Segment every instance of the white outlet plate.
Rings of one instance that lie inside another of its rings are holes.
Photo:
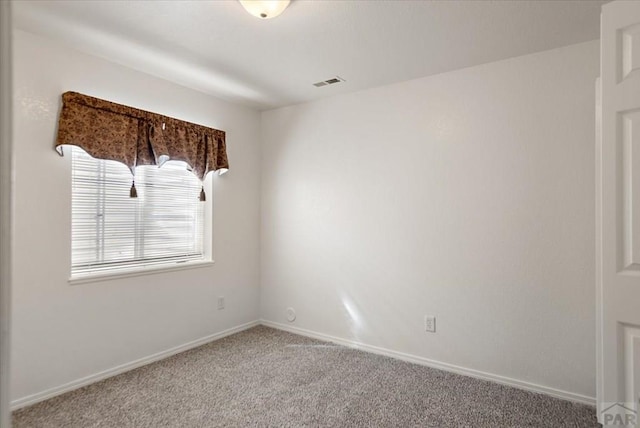
[[[431,332],[435,333],[436,329],[436,320],[435,316],[433,316],[425,315],[424,320],[425,331],[427,332]]]
[[[217,306],[218,310],[221,310],[225,308],[225,300],[224,296],[219,296],[218,299]]]
[[[294,322],[296,318],[296,314],[295,310],[291,307],[288,307],[285,312],[287,320],[290,322]]]

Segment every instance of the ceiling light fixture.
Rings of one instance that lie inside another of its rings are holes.
[[[246,11],[252,15],[262,19],[270,19],[278,16],[286,9],[290,2],[290,0],[239,0],[239,1]]]

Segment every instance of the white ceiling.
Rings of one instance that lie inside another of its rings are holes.
[[[59,40],[76,48],[216,96],[262,109],[277,107],[425,76],[599,38],[600,1],[402,1],[294,0],[284,14],[272,20],[260,20],[246,13],[237,1],[73,1],[14,1],[14,22],[18,28]],[[337,75],[345,79],[344,83],[318,88],[311,84]]]

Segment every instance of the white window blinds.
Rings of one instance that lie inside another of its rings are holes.
[[[170,161],[160,168],[156,166],[137,166],[135,181],[138,198],[129,198],[132,177],[128,168],[123,164],[114,161],[94,159],[81,149],[72,147],[72,276],[81,276],[86,273],[141,269],[145,267],[181,263],[188,261],[204,259],[204,203],[198,201],[202,182],[192,173],[186,170],[186,163]]]

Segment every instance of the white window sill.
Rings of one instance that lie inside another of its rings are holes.
[[[68,281],[70,285],[74,285],[86,283],[99,282],[107,281],[124,278],[148,275],[161,273],[175,271],[199,268],[211,266],[215,263],[213,260],[201,260],[188,262],[138,268],[126,270],[120,270],[116,272],[105,272],[89,273],[73,276]]]

